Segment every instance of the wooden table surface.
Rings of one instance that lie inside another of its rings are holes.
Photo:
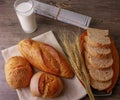
[[[67,9],[83,14],[87,15],[92,17],[92,21],[90,25],[90,27],[92,27],[104,29],[108,29],[110,30],[110,34],[113,38],[115,41],[117,48],[120,54],[120,0],[38,0],[49,4],[60,6]],[[48,31],[51,30],[58,36],[62,34],[59,31],[61,27],[63,27],[67,30],[71,31],[74,30],[78,30],[78,28],[74,26],[70,25],[47,18],[42,16],[36,15],[38,28],[37,31],[31,34],[27,34],[23,32],[19,23],[13,7],[14,0],[0,0],[0,50],[7,48],[16,44],[22,39],[27,38],[31,38],[40,34]],[[0,52],[0,100],[18,100],[18,97],[16,91],[10,88],[6,82],[5,77],[4,68],[4,64],[5,62]],[[119,79],[114,89],[113,88],[113,93],[111,96],[105,97],[96,97],[96,100],[120,100],[120,77]],[[86,97],[82,99],[84,100],[88,100],[88,97]]]

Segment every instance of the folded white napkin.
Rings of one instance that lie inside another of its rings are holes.
[[[20,100],[77,100],[82,98],[87,94],[85,89],[78,79],[77,80],[76,76],[72,79],[64,79],[64,78],[62,79],[64,83],[64,89],[61,95],[55,98],[51,99],[46,99],[35,97],[31,94],[29,87],[21,89],[18,89],[16,90]],[[34,40],[41,41],[48,44],[52,46],[58,50],[63,53],[62,49],[56,39],[53,33],[51,32],[53,31],[50,31],[33,38]],[[21,55],[19,51],[18,50],[17,45],[13,46],[9,48],[2,50],[2,54],[4,58],[5,61],[9,58],[13,56],[20,55]]]

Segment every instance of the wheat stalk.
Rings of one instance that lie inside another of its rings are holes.
[[[82,83],[86,89],[87,92],[90,99],[91,100],[95,100],[95,99],[90,86],[90,81],[89,76],[87,72],[83,56],[82,55],[82,49],[80,43],[80,39],[78,35],[76,36],[75,37],[75,42],[73,43],[72,44],[68,38],[68,36],[65,36],[65,33],[63,37],[64,37],[62,40],[64,48],[70,62],[75,73],[77,77]]]

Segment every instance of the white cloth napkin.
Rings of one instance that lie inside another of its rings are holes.
[[[82,98],[87,94],[85,89],[78,79],[77,80],[76,76],[72,79],[64,79],[64,78],[62,79],[64,84],[64,89],[61,95],[55,98],[51,99],[44,99],[39,97],[39,98],[32,95],[30,91],[29,87],[21,89],[18,89],[16,90],[20,100],[77,100]],[[41,41],[48,44],[52,46],[58,50],[63,53],[62,49],[56,39],[53,33],[51,32],[53,31],[48,31],[50,32],[47,32],[38,36],[33,38],[34,40]],[[2,54],[4,58],[5,61],[9,58],[13,56],[20,55],[21,55],[19,51],[18,50],[17,45],[13,46],[9,48],[2,50]]]

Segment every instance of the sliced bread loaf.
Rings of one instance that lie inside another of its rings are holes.
[[[94,56],[95,57],[100,57],[101,58],[109,56],[111,53],[111,49],[109,48],[103,48],[90,46],[88,43],[84,43],[84,46],[87,52],[91,54],[90,55]]]
[[[92,56],[87,52],[85,52],[85,59],[95,68],[99,69],[108,68],[112,66],[113,62],[113,60],[112,55],[111,55],[106,58],[101,58],[103,59]]]
[[[87,34],[84,38],[85,41],[84,44],[85,51],[84,52],[86,64],[90,77],[91,83],[91,85],[93,88],[101,91],[106,89],[112,84],[112,80],[114,72],[112,68],[113,63],[113,59],[110,46],[111,46],[111,39],[110,39],[108,30],[104,30],[92,28],[88,28],[87,30]]]

